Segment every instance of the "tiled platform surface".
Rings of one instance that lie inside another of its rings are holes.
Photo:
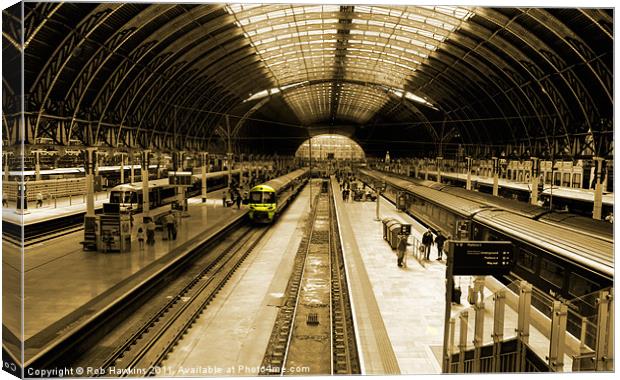
[[[59,198],[55,200],[48,199],[44,200],[42,207],[36,207],[36,202],[28,202],[28,207],[27,212],[22,215],[17,213],[15,207],[15,202],[10,202],[8,207],[2,207],[2,219],[17,224],[22,222],[26,225],[42,221],[49,219],[78,213],[82,213],[86,211],[85,196],[74,196],[70,198],[68,197]],[[102,204],[107,202],[109,198],[109,194],[105,191],[95,193],[95,209],[102,207]]]
[[[430,260],[422,265],[413,257],[412,246],[408,247],[406,268],[398,268],[396,254],[382,238],[382,223],[375,220],[375,202],[343,202],[344,210],[353,227],[355,238],[376,299],[400,369],[402,374],[426,374],[441,373],[441,351],[443,344],[443,338],[445,303],[445,261],[437,261],[436,246],[432,247]],[[412,224],[412,240],[421,240],[421,236],[425,229],[405,213],[398,212],[392,204],[382,198],[380,206],[380,218],[393,217]],[[466,308],[466,289],[472,279],[466,276],[455,277],[455,282],[461,285],[463,292],[460,305],[452,304],[452,316],[457,317],[458,313]],[[532,328],[530,342],[538,353],[543,355],[548,346],[546,335]],[[490,306],[485,312],[485,343],[491,340],[490,331],[493,325],[493,314]],[[510,336],[510,329],[516,326],[516,313],[507,307],[505,336]],[[485,298],[491,297],[491,291],[485,287]],[[570,359],[565,355],[566,369],[570,368]],[[470,312],[470,328],[472,328],[473,313]],[[473,336],[470,330],[468,341],[472,340]],[[495,281],[488,277],[486,281]]]
[[[161,231],[156,232],[156,244],[140,250],[137,241],[133,240],[131,251],[123,253],[104,253],[83,251],[79,243],[83,237],[83,232],[76,232],[54,240],[26,248],[23,259],[24,279],[24,337],[26,341],[34,337],[33,341],[37,340],[36,335],[44,331],[49,334],[65,325],[75,323],[96,311],[85,307],[89,303],[105,296],[108,291],[115,290],[141,278],[152,270],[153,264],[176,248],[200,235],[202,239],[219,228],[246,213],[246,209],[224,208],[221,204],[221,192],[217,191],[209,194],[210,199],[206,204],[195,198],[189,200],[189,212],[190,216],[181,220],[178,238],[174,241],[163,241]],[[4,276],[8,271],[18,272],[20,258],[13,249],[6,249],[3,241],[4,261]],[[18,330],[17,326],[6,325],[15,334]],[[138,223],[134,225],[134,239]]]

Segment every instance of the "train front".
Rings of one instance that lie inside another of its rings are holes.
[[[248,203],[250,220],[259,223],[269,223],[273,221],[276,210],[276,192],[272,187],[264,185],[258,185],[250,190]]]
[[[114,187],[110,192],[110,196],[109,203],[115,204],[119,204],[120,210],[124,212],[130,212],[134,213],[141,209],[141,197],[138,193],[135,187],[132,185],[125,184]]]

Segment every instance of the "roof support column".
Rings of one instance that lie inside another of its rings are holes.
[[[492,195],[494,196],[498,196],[498,189],[499,169],[499,161],[498,157],[492,157],[493,163],[493,190]]]
[[[202,202],[206,204],[207,196],[207,181],[208,161],[209,153],[207,152],[202,152],[202,166],[201,170],[202,178]]]
[[[530,202],[533,206],[538,204],[538,187],[540,175],[540,163],[538,157],[531,157],[532,164],[530,176],[530,187],[531,195]]]
[[[94,205],[94,178],[93,173],[94,161],[93,157],[97,148],[91,147],[86,149],[85,156],[86,186],[86,213],[84,217],[84,239],[82,243],[84,249],[92,249],[96,247],[96,233],[96,219]]]
[[[86,174],[86,217],[95,217],[94,202],[94,176],[93,174],[95,163],[96,148],[92,147],[86,148],[86,160],[85,164]]]
[[[149,189],[148,183],[149,181],[149,175],[148,171],[149,165],[149,158],[150,150],[143,150],[141,157],[141,166],[142,192],[143,216],[148,218],[150,210]]]
[[[467,163],[467,173],[466,186],[466,190],[471,190],[471,170],[472,158],[470,157],[466,157]]]
[[[602,188],[603,188],[601,179],[602,175],[603,163],[604,159],[600,157],[595,157],[594,160],[596,163],[596,173],[594,194],[593,215],[593,219],[600,220],[602,219]]]
[[[230,124],[229,115],[226,113],[225,117],[227,137],[227,157],[228,179],[228,191],[232,198],[231,188],[232,182],[232,165],[233,155],[231,143]]]

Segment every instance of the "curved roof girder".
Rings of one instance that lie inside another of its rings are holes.
[[[612,105],[613,103],[613,96],[612,92],[613,86],[613,75],[609,68],[604,65],[598,68],[590,64],[590,62],[598,63],[598,58],[589,46],[577,35],[563,23],[547,12],[541,9],[534,8],[528,9],[519,9],[525,14],[536,20],[550,32],[556,36],[570,48],[592,72]]]
[[[504,109],[498,105],[496,99],[496,94],[489,93],[482,83],[487,83],[483,79],[483,75],[489,76],[490,72],[482,69],[487,67],[486,63],[479,61],[472,55],[468,56],[466,60],[462,58],[465,53],[452,44],[446,44],[442,49],[442,57],[447,54],[453,55],[453,61],[449,63],[444,59],[439,59],[439,53],[436,57],[438,61],[445,65],[444,70],[437,69],[440,75],[446,80],[450,81],[455,88],[464,89],[468,87],[456,84],[460,81],[475,84],[487,97],[496,107],[500,114],[506,119]],[[480,101],[476,94],[470,92],[469,100]],[[491,81],[504,96],[506,95],[496,81]],[[455,72],[455,75],[444,75],[442,74],[450,68]],[[432,67],[431,65],[424,65],[419,72],[425,72],[426,69]],[[459,62],[463,63],[458,70],[454,67],[460,63]],[[523,127],[527,129],[525,123],[520,117]],[[432,74],[427,74],[432,78],[437,77]],[[456,74],[460,80],[454,80]],[[508,100],[512,105],[512,100],[508,98]],[[510,132],[514,135],[514,130]],[[473,63],[469,62],[473,59]],[[474,78],[473,82],[470,78]]]
[[[426,93],[435,99],[441,98],[441,101],[437,100],[440,103],[446,100],[446,96],[440,96],[446,91],[450,91],[451,89],[458,90],[458,92],[452,91],[455,95],[447,97],[450,99],[457,99],[461,100],[461,104],[455,104],[448,109],[450,110],[443,114],[452,120],[452,114],[461,110],[469,109],[475,113],[473,117],[469,114],[468,119],[474,119],[479,120],[483,117],[472,106],[471,100],[475,102],[478,97],[469,86],[464,86],[463,83],[469,83],[477,87],[479,84],[460,74],[458,81],[455,77],[448,75],[444,75],[442,81],[439,81],[427,90]],[[418,71],[416,75],[421,76],[423,75],[429,78],[433,78],[433,74],[426,72],[431,69],[431,65],[424,65],[426,66]],[[488,115],[490,113],[484,104],[478,104]],[[481,129],[477,125],[474,129],[479,138],[482,138],[477,130]],[[491,137],[485,129],[486,139]],[[437,92],[438,96],[430,95]],[[462,128],[467,128],[464,124]],[[481,89],[483,93],[486,90]],[[457,121],[460,119],[454,119]]]
[[[154,58],[145,64],[141,64],[143,60],[170,38],[179,30],[196,22],[195,20],[205,17],[218,10],[218,6],[214,5],[207,7],[196,7],[187,12],[183,16],[163,25],[157,30],[141,45],[133,50],[137,53],[134,61],[126,60],[128,67],[119,65],[106,84],[95,98],[95,104],[100,104],[97,100],[101,99],[100,117],[99,123],[101,123],[116,96],[119,90],[127,92],[132,83],[124,85],[129,77],[135,83],[140,83],[139,80],[165,66],[175,55],[176,51],[182,51],[198,37],[211,31],[203,31],[197,28],[168,44]],[[116,103],[122,103],[122,96]],[[170,27],[175,24],[177,29]]]
[[[539,125],[544,125],[544,118],[548,115],[547,106],[542,107],[536,107],[529,97],[525,95],[525,87],[531,86],[531,82],[521,76],[512,64],[497,56],[490,50],[480,45],[478,53],[479,59],[484,59],[486,63],[476,58],[474,54],[467,53],[466,61],[473,61],[473,65],[485,68],[484,72],[491,80],[495,84],[500,87],[503,94],[507,94],[512,91],[518,93],[518,99],[525,99],[529,105],[529,109],[525,116],[533,113],[539,121]],[[548,94],[543,94],[535,93],[540,105],[545,104],[555,108],[553,103]],[[453,43],[464,46],[465,49],[472,48],[475,42],[472,39],[469,44],[463,44],[464,39],[460,38]],[[517,62],[517,67],[528,73],[522,62]],[[540,98],[546,95],[547,97],[547,103]],[[523,123],[523,115],[519,115]]]
[[[423,127],[428,131],[433,141],[439,140],[439,136],[426,116],[421,112],[419,108],[415,106],[412,102],[409,101],[404,98],[398,98],[395,94],[390,94],[391,98],[398,100],[398,105],[395,107],[402,106],[421,120]]]
[[[573,75],[570,69],[559,54],[555,53],[551,47],[532,33],[527,33],[526,29],[517,23],[507,22],[507,17],[494,10],[489,10],[484,13],[484,17],[493,22],[497,25],[501,26],[533,50],[538,52],[541,58],[558,73],[564,84],[578,104],[587,123],[590,124],[592,112],[588,112],[588,109],[597,109],[589,93],[585,88],[581,80]],[[568,104],[561,94],[565,92],[559,90],[556,85],[552,85],[546,89],[552,91],[563,100],[566,111],[570,108]],[[542,77],[550,77],[549,74],[544,73]],[[573,80],[566,79],[566,76],[570,76]],[[532,57],[527,57],[532,63],[533,61]],[[523,53],[521,59],[525,59]],[[543,83],[549,84],[549,80]]]
[[[510,64],[480,43],[462,34],[459,34],[450,40],[454,44],[462,45],[467,53],[462,59],[467,61],[472,56],[471,51],[479,51],[479,56],[487,60],[491,65],[495,66],[498,70],[491,70],[488,65],[484,65],[487,69],[487,74],[500,72],[505,74],[510,72],[506,70],[509,68],[513,74],[516,72],[512,64]],[[536,78],[531,74],[530,70],[522,62],[516,59],[520,56],[525,59],[519,51],[513,46],[502,39],[498,38],[494,41],[501,41],[500,49],[509,52],[511,57],[515,60],[516,65],[522,72],[530,74],[535,81]],[[489,37],[490,32],[472,23],[464,24],[463,29],[467,30],[472,27],[471,33],[477,36],[485,36]],[[513,87],[523,91],[523,87],[531,85],[526,80],[516,81],[514,75],[505,75],[513,83]],[[549,94],[536,92],[535,96],[546,96],[550,105],[556,109],[556,114],[560,114],[556,106]],[[544,125],[543,117],[540,113],[541,107],[532,107],[532,109],[537,116],[541,124]],[[531,103],[531,99],[526,94],[525,98]],[[480,64],[480,60],[476,63]],[[546,111],[545,114],[550,114]]]
[[[613,42],[613,17],[600,9],[584,8],[579,8],[579,11],[601,30],[601,32],[607,36]]]
[[[42,115],[48,104],[49,98],[57,83],[64,69],[72,58],[72,54],[74,50],[82,45],[95,31],[98,28],[105,23],[107,19],[113,15],[115,11],[121,8],[124,5],[120,3],[111,3],[107,4],[100,4],[69,34],[66,37],[46,63],[33,83],[28,93],[33,95],[40,108],[36,111],[38,115],[34,129],[35,136],[37,136]]]
[[[134,17],[119,30],[104,42],[100,46],[94,54],[89,57],[85,65],[84,64],[69,86],[67,92],[68,105],[74,110],[73,118],[76,118],[88,89],[92,84],[98,74],[103,68],[107,61],[112,58],[116,51],[120,48],[142,29],[146,27],[148,24],[176,6],[173,4],[156,4],[147,7]],[[69,139],[70,139],[73,129],[73,124],[69,132]]]
[[[471,117],[465,113],[464,109],[460,103],[457,102],[454,97],[442,98],[443,103],[449,106],[441,108],[452,110],[451,113],[455,113],[457,116],[455,117],[445,114],[453,120],[463,126],[461,132],[469,136],[475,133],[476,137],[471,139],[473,141],[484,141],[480,133],[478,126],[473,122]],[[448,92],[447,85],[440,82],[438,82],[436,86],[431,87],[424,93],[432,94],[436,92],[438,96],[429,95],[434,99],[439,98],[442,93]],[[421,70],[417,75],[428,75]],[[477,113],[474,111],[476,115],[475,119],[479,118]],[[484,131],[488,138],[488,132]]]
[[[472,41],[465,45],[455,38],[453,38],[450,44],[446,44],[442,47],[442,51],[448,52],[453,56],[458,58],[451,61],[447,61],[438,54],[435,57],[446,66],[445,69],[433,77],[426,83],[418,88],[423,89],[430,86],[435,79],[441,75],[445,78],[451,77],[452,75],[443,74],[448,72],[457,61],[461,60],[467,64],[466,67],[476,72],[481,72],[487,77],[494,75],[497,80],[490,81],[498,87],[504,95],[508,91],[499,84],[506,83],[494,74],[498,71],[505,72],[504,68],[508,66],[506,62],[500,62],[492,57],[483,55],[481,58],[487,58],[487,62],[483,62],[471,54],[467,54],[467,49],[460,50],[457,46],[470,46],[475,43]],[[506,75],[506,78],[513,83],[514,88],[521,90],[521,83],[516,83],[512,77]],[[455,75],[460,75],[460,77],[464,77],[459,71],[453,70]],[[490,68],[495,66],[496,70]]]
[[[123,97],[128,104],[124,107],[125,111],[122,120],[126,119],[127,115],[132,111],[132,106],[140,93],[147,87],[151,90],[161,78],[162,74],[160,70],[164,69],[164,72],[174,73],[176,75],[183,72],[186,67],[179,63],[179,59],[169,45],[168,47],[149,62],[149,66],[154,66],[154,68],[141,70],[138,75],[134,76],[132,82],[127,86],[122,86],[127,89],[118,101],[119,103],[123,103]],[[184,46],[189,46],[193,43],[188,39],[194,35],[188,33],[185,37],[178,40],[173,44],[176,47],[181,41],[187,45]],[[199,54],[199,50],[191,47],[190,51],[198,52],[194,54]],[[208,39],[212,44],[217,42],[217,39]],[[212,29],[214,31],[220,28],[220,23]],[[178,68],[178,70],[171,70],[170,66]],[[163,85],[159,88],[165,88],[167,85]],[[173,80],[174,77],[171,77],[168,82]],[[205,34],[203,29],[200,34]],[[194,20],[189,20],[191,24]],[[217,50],[218,45],[214,46]],[[122,82],[118,84],[121,86]],[[138,104],[136,107],[140,107]]]

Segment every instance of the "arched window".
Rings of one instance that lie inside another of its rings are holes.
[[[305,159],[310,158],[310,149],[312,152],[312,160],[325,160],[329,159],[340,160],[365,160],[365,154],[362,148],[356,142],[349,138],[341,135],[323,134],[311,138],[302,143],[296,152],[295,157]]]

